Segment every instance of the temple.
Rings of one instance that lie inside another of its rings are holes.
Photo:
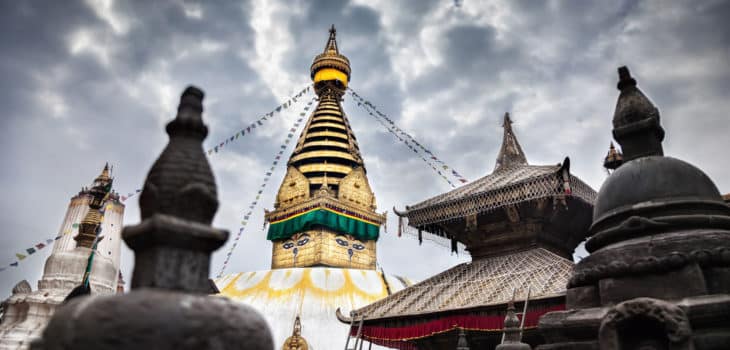
[[[347,331],[347,327],[338,322],[334,314],[337,309],[351,310],[376,301],[406,287],[410,283],[405,279],[387,275],[376,269],[376,246],[381,225],[385,222],[385,215],[376,211],[376,198],[371,188],[357,142],[341,104],[344,93],[351,76],[349,60],[339,52],[335,29],[333,25],[323,52],[315,57],[310,70],[318,103],[306,122],[305,127],[287,163],[287,171],[277,194],[273,210],[266,211],[265,218],[269,225],[267,237],[272,243],[272,270],[236,273],[223,276],[215,281],[222,295],[253,306],[263,314],[271,326],[277,349],[331,349],[341,347],[344,337],[333,336],[337,330]],[[291,325],[296,320],[293,333]]]
[[[503,122],[503,141],[492,173],[461,187],[411,206],[402,212],[396,211],[421,237],[427,234],[436,235],[451,240],[453,250],[462,242],[472,257],[472,262],[461,264],[365,307],[337,315],[343,323],[351,324],[351,334],[371,343],[399,349],[453,349],[457,348],[492,349],[501,342],[508,302],[517,297],[516,307],[522,312],[525,299],[530,298],[526,315],[522,315],[524,325],[523,342],[539,345],[541,337],[535,330],[538,318],[546,312],[565,309],[565,289],[573,267],[572,255],[575,248],[584,238],[590,223],[595,191],[570,172],[569,158],[556,165],[530,165],[514,132],[509,114],[505,114]]]
[[[27,349],[33,339],[38,338],[57,308],[67,297],[72,290],[87,280],[91,294],[113,294],[119,290],[121,236],[120,236],[125,205],[119,201],[119,195],[111,190],[112,181],[108,164],[90,187],[85,187],[76,195],[72,197],[55,241],[46,243],[53,244],[53,251],[46,261],[42,277],[38,282],[38,290],[33,291],[29,283],[24,280],[18,283],[13,290],[13,294],[4,302],[6,309],[0,327],[0,349]]]

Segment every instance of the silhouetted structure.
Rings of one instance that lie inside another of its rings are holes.
[[[595,203],[593,219],[586,248],[591,254],[577,264],[569,283],[566,297],[567,311],[550,312],[541,318],[539,328],[548,343],[538,349],[727,349],[730,340],[730,209],[711,180],[699,169],[681,160],[663,156],[662,143],[664,135],[658,110],[637,87],[627,68],[622,66],[619,70],[619,96],[613,121],[613,134],[623,150],[623,162],[602,186]]]
[[[163,349],[274,349],[269,330],[263,318],[250,308],[224,298],[207,296],[210,289],[209,275],[210,254],[227,240],[229,232],[210,227],[218,205],[215,182],[201,145],[208,132],[202,120],[203,91],[189,86],[182,95],[177,116],[166,128],[171,140],[149,172],[140,199],[142,222],[138,225],[124,228],[123,239],[135,252],[135,267],[132,279],[132,291],[126,294],[100,297],[79,297],[59,309],[44,332],[42,340],[33,343],[32,349],[113,349],[118,350]]]

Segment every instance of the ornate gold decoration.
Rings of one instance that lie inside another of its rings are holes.
[[[315,58],[311,72],[319,102],[308,119],[288,163],[289,167],[278,193],[274,211],[266,212],[265,218],[267,222],[297,214],[318,206],[330,210],[335,208],[344,213],[378,224],[385,223],[385,215],[376,213],[375,198],[367,178],[360,152],[349,122],[340,103],[350,77],[350,68],[348,59],[339,53],[336,41],[336,33],[333,26],[324,52]],[[273,241],[272,268],[304,267],[320,265],[367,269],[374,269],[376,261],[375,241],[358,241],[346,233],[342,234],[329,229],[316,227],[311,230],[296,233],[288,239]]]
[[[330,30],[330,35],[323,53],[316,56],[310,69],[312,79],[316,82],[321,81],[316,79],[317,78],[317,74],[320,70],[333,69],[338,71],[346,76],[346,81],[341,82],[346,85],[350,78],[350,63],[346,56],[340,54],[336,42],[336,30],[333,25]]]
[[[343,174],[347,174],[351,172],[352,168],[344,165],[334,164],[306,164],[299,167],[299,169],[302,173],[315,172],[333,172]]]
[[[88,192],[91,198],[88,204],[89,210],[79,226],[79,234],[74,238],[77,242],[77,246],[91,248],[97,235],[98,229],[101,224],[102,216],[100,210],[105,203],[104,202],[111,190],[113,180],[110,176],[109,167],[107,163],[100,174],[95,180]]]
[[[311,151],[302,153],[292,157],[290,162],[295,162],[299,160],[305,159],[318,158],[326,158],[324,157],[333,158],[339,158],[353,161],[357,161],[350,153],[339,151],[325,150],[323,151]]]
[[[339,192],[338,199],[347,203],[350,204],[372,210],[376,209],[375,197],[372,191],[367,178],[362,167],[357,167],[340,181],[339,186]]]
[[[326,229],[317,229],[303,232],[295,235],[288,239],[273,241],[272,268],[287,268],[296,267],[325,266],[364,269],[375,269],[376,257],[376,246],[375,241],[361,241],[349,235],[339,234]]]
[[[282,206],[289,206],[306,201],[309,197],[309,184],[308,179],[296,168],[291,166],[287,168],[287,172],[277,195],[277,199],[275,204],[275,208]]]
[[[282,350],[308,350],[309,348],[307,341],[302,337],[301,332],[301,324],[299,315],[297,315],[295,319],[292,334],[292,336],[288,337],[284,343]]]

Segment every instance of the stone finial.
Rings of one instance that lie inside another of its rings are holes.
[[[136,252],[136,261],[131,288],[150,287],[182,290],[191,292],[206,293],[211,289],[208,280],[211,252],[221,246],[227,239],[228,231],[215,229],[209,226],[218,207],[215,181],[201,144],[207,133],[207,128],[202,121],[202,106],[203,92],[196,87],[188,87],[182,94],[177,116],[166,128],[170,141],[149,172],[140,199],[142,221],[139,225],[125,228],[123,232],[124,241]]]
[[[631,75],[627,67],[623,66],[618,68],[619,80],[617,86],[620,92],[613,119],[613,136],[621,145],[625,162],[642,157],[656,155],[663,155],[662,143],[664,136],[664,131],[660,124],[660,118],[659,111],[637,86],[637,82]]]
[[[458,337],[457,346],[456,350],[470,350],[466,337],[466,335],[463,329],[461,328],[460,327]]]
[[[515,312],[514,300],[509,300],[507,311],[504,322],[504,335],[502,343],[495,348],[495,350],[530,350],[531,348],[529,345],[521,342],[521,338],[520,321]]]
[[[273,342],[266,321],[252,308],[225,298],[206,295],[211,289],[208,276],[211,252],[220,247],[227,239],[229,233],[209,226],[218,205],[213,176],[200,144],[208,133],[201,116],[203,91],[190,86],[183,93],[176,119],[167,125],[170,141],[149,172],[140,201],[142,220],[139,225],[125,227],[122,238],[135,251],[135,264],[131,292],[124,294],[79,297],[59,308],[44,331],[42,338],[33,343],[31,350],[64,350],[68,349],[121,350],[156,349],[163,350],[253,349],[273,350]]]

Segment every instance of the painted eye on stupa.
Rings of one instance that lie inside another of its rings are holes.
[[[292,249],[290,248],[294,247],[294,243],[290,241],[285,242],[282,246],[285,249]]]
[[[365,246],[361,244],[357,243],[353,243],[352,246],[354,249],[360,251],[365,249]]]
[[[347,241],[341,238],[336,238],[336,242],[341,246],[346,247],[350,244]]]
[[[305,237],[297,241],[297,245],[300,246],[302,246],[308,243],[309,242],[309,238],[307,237]]]

